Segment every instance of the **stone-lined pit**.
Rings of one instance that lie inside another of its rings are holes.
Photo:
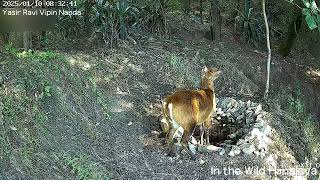
[[[250,100],[245,102],[240,100],[238,101],[232,98],[224,97],[217,99],[217,117],[214,121],[214,125],[211,131],[210,136],[210,145],[199,147],[199,151],[205,151],[209,152],[214,151],[218,151],[222,155],[226,155],[233,156],[237,155],[241,153],[250,154],[254,154],[262,156],[266,155],[268,149],[267,145],[269,141],[268,135],[269,135],[271,131],[271,127],[267,124],[266,117],[267,113],[262,110],[262,105],[257,103],[251,102]],[[199,136],[199,132],[195,132],[194,136]]]

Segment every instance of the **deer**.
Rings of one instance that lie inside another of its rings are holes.
[[[168,134],[168,143],[170,146],[169,156],[173,157],[177,155],[177,151],[179,154],[184,148],[194,161],[195,157],[195,153],[192,152],[188,146],[188,142],[192,135],[196,126],[200,125],[205,127],[200,129],[201,139],[201,143],[203,144],[204,128],[206,133],[206,143],[210,144],[209,143],[209,130],[212,125],[211,118],[212,114],[216,116],[216,104],[214,88],[214,80],[218,78],[221,72],[216,68],[210,68],[209,70],[206,66],[203,70],[202,77],[199,90],[183,90],[175,92],[164,99],[162,103],[162,110],[164,119],[160,120],[163,122],[165,121],[170,122],[166,124],[164,129]],[[176,139],[172,138],[178,127],[183,127],[183,133],[181,141],[181,146],[177,145]]]

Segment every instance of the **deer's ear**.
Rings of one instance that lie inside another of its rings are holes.
[[[206,67],[205,65],[202,71],[204,72],[204,73],[208,71],[207,65]]]
[[[215,74],[215,76],[221,76],[219,75],[223,72],[221,71],[216,71]]]

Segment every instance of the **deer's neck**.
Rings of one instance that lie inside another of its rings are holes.
[[[202,79],[200,86],[200,89],[205,90],[205,89],[209,89],[213,91],[214,91],[214,85],[212,81],[206,78]]]

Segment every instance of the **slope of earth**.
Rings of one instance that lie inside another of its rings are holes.
[[[36,179],[51,178],[55,179],[76,178],[101,178],[110,177],[116,179],[221,179],[225,178],[248,179],[269,179],[268,175],[251,174],[232,175],[212,175],[212,169],[255,167],[265,167],[264,160],[258,157],[244,155],[233,157],[221,156],[217,153],[204,153],[198,155],[198,160],[192,161],[184,151],[179,159],[172,159],[166,155],[167,150],[162,137],[152,141],[153,132],[159,131],[159,103],[164,96],[178,89],[198,88],[201,70],[204,65],[221,69],[223,74],[215,83],[217,96],[233,96],[239,99],[260,101],[259,94],[263,89],[265,73],[263,69],[265,56],[239,46],[229,39],[227,29],[223,36],[226,40],[218,44],[212,44],[204,38],[204,29],[197,31],[186,23],[176,23],[180,19],[170,19],[177,30],[166,38],[153,35],[134,35],[135,41],[120,42],[117,49],[98,48],[91,42],[80,43],[76,48],[73,41],[64,43],[66,47],[58,48],[60,43],[56,42],[55,53],[51,52],[28,54],[19,53],[9,48],[1,53],[0,69],[1,101],[0,107],[1,149],[0,153],[1,179]],[[290,167],[299,163],[296,159],[293,150],[299,149],[303,152],[303,139],[287,140],[285,128],[283,133],[274,133],[273,140],[277,142],[272,152],[282,156],[278,161],[279,167]],[[275,129],[280,129],[279,120],[290,119],[284,112],[274,110],[269,118]]]

